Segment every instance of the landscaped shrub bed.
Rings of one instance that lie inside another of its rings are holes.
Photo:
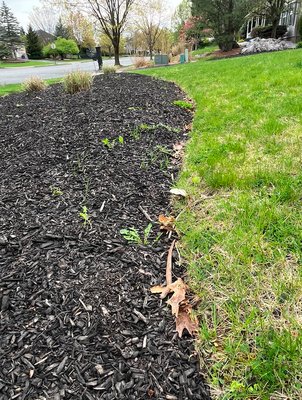
[[[38,94],[32,93],[16,94],[0,99],[0,206],[0,301],[1,311],[0,334],[0,387],[1,399],[121,399],[206,399],[205,389],[198,371],[199,361],[194,357],[192,339],[186,336],[180,339],[175,335],[174,322],[165,303],[161,304],[157,296],[151,295],[150,286],[164,282],[166,256],[171,241],[165,234],[158,240],[159,227],[155,222],[144,246],[127,244],[119,230],[134,227],[141,236],[150,222],[142,211],[156,221],[159,214],[168,213],[171,176],[177,176],[177,167],[167,155],[176,141],[184,139],[185,127],[192,119],[190,112],[173,104],[174,100],[182,100],[185,95],[173,84],[134,75],[113,74],[95,78],[92,90],[73,94],[65,93],[62,85],[55,85]],[[181,276],[182,270],[174,265],[175,276]]]

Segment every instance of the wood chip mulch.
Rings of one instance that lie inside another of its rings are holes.
[[[175,99],[184,99],[184,94],[174,84],[136,75],[96,76],[92,91],[69,95],[64,93],[61,85],[55,85],[38,94],[16,94],[0,99],[0,354],[0,400],[123,399],[129,400],[150,399],[183,400],[209,399],[199,368],[192,337],[178,338],[170,308],[149,290],[152,285],[164,284],[166,257],[172,240],[165,234],[156,242],[160,227],[155,222],[147,245],[130,245],[120,234],[120,229],[135,227],[141,235],[149,222],[143,210],[156,222],[159,215],[169,213],[169,190],[178,168],[167,153],[177,141],[185,140],[185,127],[193,120],[190,113],[172,104]],[[90,223],[84,227],[80,214],[83,206],[87,206]],[[142,123],[153,129],[139,129],[140,139],[131,134]],[[105,138],[116,141],[111,150],[101,141]],[[185,271],[173,266],[174,279]],[[117,139],[123,135],[124,144]],[[174,265],[178,257],[174,251]]]

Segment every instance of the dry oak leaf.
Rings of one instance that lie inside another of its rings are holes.
[[[161,297],[162,299],[166,297],[170,292],[174,292],[173,293],[172,297],[166,302],[172,307],[172,314],[176,315],[176,317],[178,316],[180,304],[185,300],[187,286],[181,278],[178,278],[175,282],[165,287],[157,286],[151,288],[151,292],[154,293],[161,293]]]
[[[198,326],[197,319],[192,317],[192,306],[190,305],[186,305],[180,307],[178,315],[176,319],[176,330],[181,338],[184,330],[185,329],[188,331],[191,336],[198,330]]]
[[[173,231],[174,229],[175,222],[175,218],[173,216],[167,217],[164,215],[160,215],[158,219],[161,225],[160,228],[162,230]]]

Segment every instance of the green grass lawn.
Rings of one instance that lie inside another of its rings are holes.
[[[16,84],[0,85],[0,97],[6,95],[13,93],[19,92],[23,91],[23,87],[21,83],[20,84]],[[51,84],[58,83],[62,81],[62,78],[52,78],[44,81],[46,82],[51,85]]]
[[[174,81],[181,86],[196,103],[197,108],[191,136],[186,148],[186,155],[178,186],[189,192],[189,199],[175,207],[182,211],[178,220],[178,228],[183,234],[181,242],[182,252],[187,260],[191,286],[200,298],[198,313],[200,324],[198,344],[206,378],[212,389],[213,398],[226,400],[249,399],[267,400],[272,399],[302,400],[302,213],[302,50],[289,51],[216,61],[201,61],[187,65],[148,70],[140,73]]]
[[[0,68],[9,68],[26,67],[41,66],[45,66],[54,65],[54,63],[49,61],[34,61],[30,60],[32,61],[27,61],[23,63],[10,63],[0,62]]]
[[[199,56],[207,53],[211,53],[219,49],[217,45],[215,44],[213,44],[197,50],[192,51],[191,54],[194,58],[194,56]]]

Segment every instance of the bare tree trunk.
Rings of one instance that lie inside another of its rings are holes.
[[[277,34],[277,30],[279,23],[279,18],[278,20],[274,20],[272,23],[272,38],[275,38],[276,40]]]
[[[120,38],[118,34],[116,33],[113,38],[112,42],[114,49],[115,66],[119,66],[121,65],[120,63],[119,52]]]

